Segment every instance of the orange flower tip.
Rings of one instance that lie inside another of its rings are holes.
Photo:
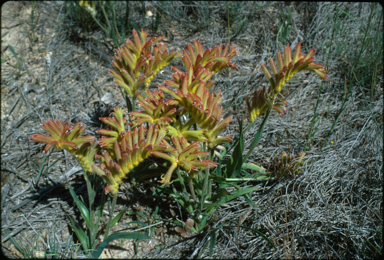
[[[162,180],[157,181],[163,184],[168,185],[169,185],[173,183],[173,181],[169,182],[164,179],[164,175],[165,174],[161,175],[161,178]]]
[[[109,185],[105,187],[104,190],[106,194],[111,193],[111,194],[115,194],[118,192],[114,193],[114,189],[110,186],[112,185]]]

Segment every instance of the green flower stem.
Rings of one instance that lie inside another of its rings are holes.
[[[268,109],[261,124],[258,129],[255,137],[251,143],[250,147],[249,145],[249,150],[245,157],[243,158],[243,162],[247,162],[246,161],[253,151],[260,140],[263,132],[264,127],[271,113],[271,112],[273,105],[274,104],[271,104]]]
[[[190,175],[189,177],[189,180],[188,185],[189,183],[189,188],[191,192],[192,198],[193,196],[194,203],[196,206],[197,200],[196,195],[194,189],[193,183],[193,179]]]
[[[106,200],[105,196],[106,196],[104,192],[102,192],[102,195],[99,207],[100,207],[99,210],[102,213],[98,214],[97,215],[96,225],[94,226],[98,227],[100,222],[101,216],[102,216],[105,203],[105,198]]]
[[[201,206],[197,207],[196,222],[196,228],[199,232],[200,228],[200,222],[199,224],[200,219],[199,217],[201,213],[203,210],[205,200],[210,191],[209,187],[208,189],[209,181],[209,168],[205,168],[204,170],[204,174],[203,187],[201,193],[200,202],[199,200],[200,205]],[[207,159],[208,159],[212,158],[214,151],[214,149],[208,149],[209,153],[206,158]],[[206,151],[207,151],[207,143],[204,142],[203,145],[203,150]],[[203,171],[199,171],[199,177],[202,172]]]
[[[205,172],[203,186],[203,191],[202,193],[204,197],[203,201],[204,201],[208,191],[208,186],[209,172],[209,168],[205,168]],[[213,149],[207,148],[208,147],[207,143],[203,143],[204,149],[204,150],[208,150],[209,154],[208,154],[206,159],[209,160],[213,157],[212,156]]]
[[[188,194],[186,188],[186,187],[182,178],[180,171],[179,166],[177,166],[176,171],[180,184],[181,183],[183,189],[183,193],[184,192]]]
[[[210,188],[208,187],[209,183],[209,168],[205,168],[204,179],[202,193],[200,210],[202,211],[202,209],[204,204],[205,198],[206,200],[208,193],[209,195]],[[214,150],[210,148],[208,148],[209,155],[208,153],[207,157],[208,161],[210,158],[212,161]],[[204,148],[208,147],[207,146],[205,142],[204,144]]]
[[[198,174],[198,178],[199,182],[203,180],[202,171],[203,170],[199,170]]]
[[[97,178],[94,178],[94,182],[93,185],[94,189],[92,189],[92,198],[89,200],[92,200],[92,205],[90,208],[90,221],[91,225],[93,225],[92,229],[92,233],[93,237],[91,238],[94,243],[93,245],[92,243],[92,248],[95,249],[97,244],[96,241],[96,237],[98,233],[98,229],[100,217],[98,217],[97,210],[95,211],[93,211],[94,203],[96,194],[97,184]],[[94,214],[96,215],[97,219],[95,225],[93,222],[94,218]],[[101,201],[103,202],[104,192],[103,192]],[[88,177],[90,176],[89,174]]]
[[[97,230],[95,230],[95,227],[93,221],[93,208],[95,193],[92,187],[90,179],[89,179],[87,174],[84,174],[84,177],[86,181],[87,190],[88,194],[89,206],[90,221],[89,219],[90,227],[88,227],[88,237],[90,240],[90,244],[92,249],[96,244],[96,240],[95,240],[97,232]]]
[[[265,112],[264,117],[269,117],[271,111],[273,107],[274,102],[277,95],[273,95],[273,102],[269,107],[267,111]],[[232,146],[228,149],[227,153],[229,153],[237,144],[239,140],[239,137],[237,137],[237,139],[232,142]],[[248,125],[246,129],[243,132],[244,135],[249,129],[255,125],[256,119],[255,121]],[[246,160],[247,159],[244,159],[244,163]],[[248,156],[245,158],[248,158],[249,154]],[[263,122],[265,120],[264,118]],[[253,147],[252,151],[254,149]]]
[[[198,215],[199,216],[203,209],[204,203],[206,198],[209,191],[208,189],[209,175],[209,169],[207,168],[206,167],[205,172],[203,186],[202,193],[200,201],[200,206],[199,210]]]
[[[116,34],[118,42],[121,38],[122,40],[122,38],[119,33],[117,28],[116,19],[115,7],[113,5],[112,7],[112,2],[111,5],[112,9],[111,7],[113,14],[113,21],[114,27]],[[117,43],[120,45],[120,42]]]
[[[108,30],[97,20],[95,16],[92,16],[92,17],[99,26],[104,30],[107,35],[109,35]]]
[[[209,173],[209,169],[207,168],[206,167],[205,172],[203,187],[203,196],[205,197],[208,191],[208,185]]]
[[[210,154],[210,159],[209,160],[213,161],[214,157],[214,149],[210,148],[208,150]]]
[[[112,198],[112,207],[110,204],[110,200],[108,201],[109,215],[108,225],[107,225],[104,237],[104,241],[108,236],[108,234],[111,227],[110,224],[111,226],[112,219],[115,217],[113,216],[115,205],[116,205],[117,195]]]
[[[245,130],[242,132],[245,133],[256,123],[254,122],[250,124],[249,124]]]
[[[108,25],[108,27],[112,32],[111,27],[111,26],[108,19],[108,15],[107,15],[103,5],[101,5],[101,8],[103,13]]]
[[[208,194],[206,198],[207,198],[209,201],[212,196],[212,191],[213,179],[209,179],[208,184]]]
[[[177,190],[175,188],[173,184],[172,186],[172,190],[174,194],[178,194]]]

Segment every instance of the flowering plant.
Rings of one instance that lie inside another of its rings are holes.
[[[121,89],[127,104],[128,111],[116,106],[110,116],[99,118],[108,128],[96,131],[103,136],[98,141],[92,136],[81,136],[85,129],[85,125],[78,123],[72,128],[69,122],[54,121],[50,120],[41,126],[51,135],[34,134],[30,139],[39,142],[46,143],[45,152],[54,147],[68,150],[79,162],[84,169],[91,201],[88,212],[78,199],[74,201],[82,208],[89,227],[94,228],[91,220],[94,194],[94,188],[89,184],[93,172],[103,181],[105,194],[109,194],[112,201],[112,216],[120,184],[128,174],[133,173],[139,178],[144,177],[144,172],[160,173],[160,189],[176,199],[189,215],[188,228],[184,223],[175,222],[193,232],[207,231],[212,213],[223,204],[242,195],[251,205],[255,206],[248,194],[258,187],[241,188],[241,182],[252,180],[262,180],[268,178],[263,168],[246,161],[260,139],[266,122],[273,108],[281,114],[286,112],[287,101],[276,98],[284,85],[294,74],[305,70],[312,71],[326,79],[324,66],[313,63],[314,49],[310,50],[306,56],[302,55],[300,42],[296,47],[295,55],[291,59],[291,49],[287,45],[283,58],[281,54],[277,54],[278,68],[270,58],[271,75],[265,65],[260,66],[270,83],[269,89],[262,88],[254,92],[252,99],[245,98],[250,125],[244,130],[240,119],[240,134],[235,140],[230,136],[220,135],[232,121],[232,116],[223,118],[222,98],[220,93],[212,93],[211,89],[214,84],[212,77],[221,70],[238,68],[230,61],[236,54],[236,49],[221,45],[205,50],[200,42],[196,41],[180,54],[173,52],[169,53],[166,44],[161,43],[163,36],[149,38],[146,31],[137,32],[133,29],[133,41],[128,40],[116,51],[110,72]],[[173,75],[154,91],[148,89],[149,84],[157,73],[172,61],[181,58],[185,70],[172,66]],[[265,117],[256,134],[246,156],[242,156],[244,148],[243,134],[254,124],[256,118],[265,113]],[[87,249],[96,248],[93,240],[97,232],[91,231],[90,242],[83,239]],[[120,212],[118,216],[110,219],[105,237],[108,238],[108,231],[118,220],[124,212]],[[223,144],[228,148],[231,141],[235,150],[227,161],[222,158],[231,149],[224,149]],[[78,228],[74,228],[78,236],[85,237],[85,233]],[[244,169],[255,170],[255,174],[250,175]],[[228,187],[235,187],[234,191],[229,192]],[[101,213],[99,208],[97,224]],[[156,158],[156,163],[152,160],[147,158]],[[124,117],[128,112],[129,118]]]

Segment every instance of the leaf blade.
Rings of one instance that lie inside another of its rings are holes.
[[[209,255],[211,257],[212,257],[216,243],[216,230],[215,230],[211,232],[210,237]]]
[[[70,193],[75,202],[81,213],[83,217],[86,222],[88,228],[90,228],[90,215],[89,211],[85,205],[80,201],[71,187],[70,185],[69,187]]]
[[[247,154],[244,159],[244,161],[246,161],[254,149],[261,139],[262,134],[264,129],[264,127],[270,115],[272,106],[270,107],[266,113],[265,117],[256,134],[249,148],[249,150]]]
[[[244,160],[243,161],[242,155],[244,148],[243,129],[242,124],[242,120],[239,120],[239,127],[240,129],[239,140],[230,158],[229,164],[227,164],[225,175],[226,178],[230,177],[234,177],[238,175],[239,175],[240,171],[242,165]]]
[[[90,247],[88,238],[86,234],[85,233],[75,221],[68,215],[69,218],[71,222],[73,228],[76,235],[79,239],[85,251],[88,251]]]
[[[110,242],[117,239],[140,239],[138,240],[146,239],[150,239],[151,237],[145,234],[136,232],[117,232],[119,233],[115,233],[109,236],[97,247],[95,252],[92,255],[93,258],[98,259],[101,254],[103,250],[108,244]]]
[[[124,209],[117,214],[112,220],[110,224],[110,227],[108,228],[111,228],[118,222],[121,217],[127,210],[127,208]]]

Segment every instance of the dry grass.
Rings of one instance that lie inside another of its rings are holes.
[[[247,28],[231,40],[231,46],[237,46],[238,53],[233,62],[239,66],[237,71],[222,72],[216,76],[214,91],[222,92],[225,105],[244,87],[242,98],[268,82],[259,69],[254,80],[248,86],[244,86],[253,71],[284,48],[280,40],[276,41],[280,26],[282,10],[290,15],[287,20],[292,29],[286,40],[294,46],[299,42],[303,42],[303,52],[316,47],[316,63],[326,64],[329,45],[334,52],[328,59],[329,77],[323,84],[317,111],[319,120],[315,125],[316,132],[310,140],[306,153],[311,155],[304,165],[302,174],[293,179],[285,178],[275,181],[245,184],[261,186],[250,196],[259,208],[254,209],[242,198],[228,203],[214,214],[217,220],[212,227],[228,222],[232,225],[241,225],[259,230],[271,238],[277,248],[276,252],[260,236],[249,230],[241,228],[223,228],[218,232],[214,258],[366,258],[378,256],[373,248],[368,246],[367,239],[381,251],[382,244],[383,122],[382,62],[377,78],[370,112],[363,95],[370,96],[370,80],[362,84],[354,83],[345,107],[324,148],[320,149],[342,106],[345,79],[353,60],[351,54],[359,52],[362,41],[361,31],[368,23],[370,8],[368,3],[342,3],[336,4],[352,17],[340,12],[338,18],[346,20],[341,30],[331,41],[332,31],[339,23],[333,16],[337,9],[333,3],[294,3],[288,6],[280,1],[268,6],[268,2],[247,2],[240,16],[247,19]],[[60,253],[57,257],[72,257],[78,246],[68,226],[67,213],[79,221],[79,215],[69,194],[64,173],[79,196],[86,194],[80,171],[75,160],[60,150],[54,151],[48,160],[47,165],[59,160],[34,186],[39,170],[32,160],[39,165],[43,162],[42,145],[27,140],[32,133],[43,132],[38,124],[49,119],[69,120],[73,123],[81,121],[87,125],[87,134],[92,134],[102,125],[95,119],[118,103],[124,105],[118,88],[108,75],[112,54],[100,39],[104,39],[101,31],[92,32],[92,37],[79,35],[77,42],[63,24],[65,11],[61,2],[38,2],[35,7],[35,27],[40,39],[30,48],[28,36],[31,5],[9,2],[2,6],[2,26],[17,20],[24,21],[18,26],[3,31],[16,36],[2,41],[2,51],[8,43],[24,58],[23,74],[19,76],[12,74],[12,67],[6,63],[2,65],[1,127],[2,225],[2,251],[13,258],[16,251],[5,231],[21,244],[34,250],[38,231],[40,249]],[[303,150],[308,136],[321,83],[315,75],[302,73],[288,83],[283,95],[288,102],[288,113],[282,116],[273,114],[267,124],[259,146],[248,160],[271,170],[275,158],[284,151],[296,154]],[[196,38],[207,47],[228,42],[227,12],[225,3],[210,2],[200,7],[195,1],[185,5],[178,1],[171,5],[152,1],[152,5],[162,11],[172,27],[162,20],[157,34],[149,30],[151,35],[167,35],[169,49],[180,51]],[[169,226],[165,226],[153,236],[153,240],[140,242],[138,255],[134,256],[133,244],[128,241],[117,243],[103,257],[176,258],[191,258],[199,256],[209,237],[199,237],[184,241]],[[134,210],[138,208],[153,213],[152,204],[145,208],[147,185],[132,188],[123,187],[117,209],[125,207]],[[140,23],[141,19],[140,4],[134,2],[131,17]],[[244,108],[242,101],[228,111],[233,115],[241,115]],[[159,214],[164,218],[171,217],[168,205],[176,202],[168,201]],[[245,137],[247,147],[260,124],[256,124]],[[204,27],[203,12],[211,12],[210,27]],[[227,131],[228,135],[237,133],[237,121],[233,120]],[[382,8],[378,5],[375,12],[376,22],[382,22]],[[169,66],[156,82],[160,82],[172,74]],[[195,19],[201,28],[194,29],[188,26],[188,19]],[[6,50],[11,65],[15,64],[15,58]],[[176,11],[185,6],[184,13],[177,18]],[[362,58],[369,60],[369,49],[362,53]],[[365,73],[356,69],[354,74],[363,77]],[[131,216],[125,216],[122,223],[130,222]],[[113,94],[114,100],[107,99],[106,93]],[[155,248],[160,244],[165,246],[161,251]],[[208,257],[208,248],[202,256]],[[342,42],[346,47],[338,49]]]

